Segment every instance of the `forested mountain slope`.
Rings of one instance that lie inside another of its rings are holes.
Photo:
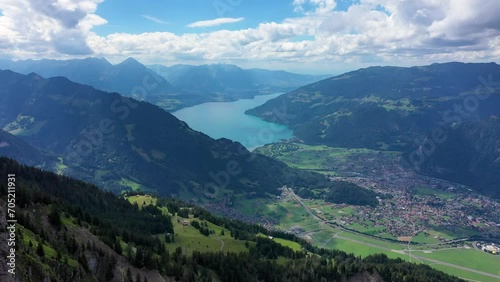
[[[102,92],[91,87],[77,84],[63,77],[44,79],[36,74],[23,75],[7,71],[0,71],[0,82],[3,86],[0,92],[0,127],[14,134],[32,146],[61,158],[55,166],[48,168],[98,184],[109,190],[117,192],[134,189],[151,190],[163,195],[193,195],[211,198],[221,196],[225,189],[253,194],[278,193],[277,189],[285,185],[313,185],[327,181],[325,177],[289,168],[283,163],[267,157],[250,153],[241,144],[225,139],[216,140],[189,128],[187,124],[160,108],[151,104],[123,97],[115,93]]]
[[[103,91],[114,92],[120,93],[121,95],[150,102],[168,110],[172,110],[209,101],[211,99],[181,90],[173,86],[166,80],[133,58],[129,58],[120,63],[114,65],[103,58],[88,58],[84,59],[62,60],[30,60],[20,61],[0,60],[0,69],[10,70],[24,74],[36,73],[45,78],[49,78],[62,76],[81,84],[89,85]]]
[[[279,232],[270,232],[259,226],[217,217],[197,207],[173,200],[161,199],[154,205],[145,203],[139,206],[89,184],[30,167],[22,166],[10,159],[0,157],[0,175],[14,175],[16,202],[15,216],[17,223],[15,279],[1,267],[0,276],[3,281],[104,281],[247,281],[376,281],[462,281],[424,265],[411,264],[398,260],[389,259],[384,255],[373,255],[362,259],[340,251],[315,248],[293,235]],[[232,234],[223,236],[227,242],[246,242],[240,252],[206,251],[187,252],[180,247],[171,250],[170,246],[185,235],[174,230],[176,225],[174,218],[191,223],[178,228],[200,230],[199,238],[221,236],[214,233],[214,228]],[[7,242],[5,214],[13,212],[5,210],[8,186],[3,180],[0,184],[0,237]],[[300,246],[300,251],[278,243],[266,236],[272,236]],[[9,252],[4,244],[0,248],[1,259],[6,258]]]
[[[323,144],[336,147],[355,147],[406,152],[406,162],[416,167],[421,172],[433,175],[441,175],[451,180],[464,183],[489,194],[497,194],[488,183],[494,183],[500,173],[497,165],[493,165],[492,161],[481,157],[487,151],[493,159],[498,158],[498,145],[494,139],[499,133],[494,121],[500,114],[500,66],[494,63],[448,63],[408,68],[398,67],[372,67],[347,73],[305,86],[271,100],[264,104],[247,112],[267,120],[285,124],[291,127],[298,138],[309,144]],[[481,168],[472,174],[477,175],[466,181],[464,172],[466,160],[477,162]],[[432,152],[437,145],[438,155],[429,152],[417,157],[413,152],[420,153],[426,145]],[[466,146],[455,145],[464,142],[464,135],[470,144]],[[463,156],[462,161],[456,162],[457,156]],[[447,138],[448,142],[444,146],[442,140]],[[471,145],[480,142],[480,146]]]

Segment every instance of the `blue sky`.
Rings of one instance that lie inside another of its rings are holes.
[[[217,0],[213,1],[199,0],[151,0],[147,1],[125,0],[108,0],[99,5],[96,14],[109,21],[106,25],[98,26],[93,30],[98,34],[104,36],[117,32],[136,33],[166,31],[178,34],[197,32],[208,32],[218,30],[219,26],[200,28],[196,31],[186,25],[199,21],[210,20],[218,18],[243,18],[243,20],[235,23],[226,25],[223,29],[235,30],[255,27],[264,22],[279,22],[298,15],[294,10],[293,1],[279,0],[275,1],[263,0]],[[358,1],[348,0],[338,0],[335,10],[344,11]],[[305,9],[315,7],[305,4]]]
[[[116,32],[138,33],[164,31],[172,32],[178,34],[197,32],[208,32],[218,30],[220,26],[194,29],[186,26],[194,22],[219,18],[245,18],[241,21],[233,24],[224,25],[224,29],[233,30],[256,27],[260,22],[278,22],[294,15],[292,3],[288,1],[244,0],[215,1],[193,0],[154,0],[141,2],[132,0],[108,0],[99,5],[96,14],[106,19],[109,24],[96,27],[95,32],[103,36]]]
[[[475,62],[500,62],[500,1],[496,0],[326,0],[147,0],[0,0],[0,59],[64,59],[94,57],[103,57],[115,64],[131,56],[146,64],[194,64],[231,63],[246,68],[282,69],[302,73],[338,73],[372,65],[388,65],[409,66],[452,61]]]

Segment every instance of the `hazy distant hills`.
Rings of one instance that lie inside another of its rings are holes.
[[[476,126],[475,122],[500,115],[500,66],[494,63],[479,64],[447,63],[418,67],[405,68],[397,67],[372,67],[347,73],[304,86],[274,99],[247,112],[267,120],[286,124],[291,127],[298,138],[308,143],[344,147],[362,147],[385,150],[394,150],[408,152],[418,152],[409,163],[417,163],[428,174],[445,176],[449,179],[475,185],[480,190],[490,190],[485,183],[498,179],[494,174],[500,175],[498,166],[491,167],[492,161],[476,157],[483,152],[493,153],[487,158],[498,157],[498,144],[493,141],[495,136],[499,136],[498,127],[493,127],[494,122],[482,122],[480,131],[476,134],[461,135]],[[481,178],[481,181],[465,181],[464,163],[476,161],[482,173],[474,172],[475,179]],[[429,152],[425,151],[426,140],[440,139],[442,135],[450,139],[448,144],[439,144],[437,151],[444,153],[434,155],[434,148]],[[449,161],[461,157],[461,162]],[[468,146],[456,146],[465,142]],[[482,144],[479,147],[470,144]],[[452,130],[459,127],[461,131]]]
[[[140,100],[148,101],[169,111],[206,102],[217,101],[233,101],[243,98],[250,98],[256,95],[290,91],[296,88],[327,77],[296,74],[283,71],[274,71],[255,69],[245,70],[233,65],[225,65],[221,64],[200,66],[180,65],[169,67],[158,65],[147,67],[133,58],[129,58],[118,64],[113,65],[104,58],[87,58],[85,59],[59,60],[25,60],[18,61],[0,60],[0,69],[7,69],[24,74],[36,73],[45,78],[63,76],[75,82],[92,86],[95,88],[109,92],[116,92],[122,95]]]
[[[117,92],[123,95],[128,96],[133,95],[132,91],[135,86],[142,86],[144,77],[156,75],[134,59],[130,58],[118,64],[114,65],[110,63],[104,58],[87,58],[85,59],[61,60],[35,60],[13,61],[6,60],[0,61],[0,68],[7,69],[24,74],[32,73],[36,73],[46,78],[59,76],[63,76],[75,82],[92,86],[101,90],[112,92]],[[161,80],[156,91],[163,91],[166,93],[176,90],[169,83],[162,79],[155,77],[152,78]]]
[[[98,89],[110,92],[116,92],[128,97],[132,97],[136,99],[148,101],[164,108],[170,110],[210,101],[210,99],[180,90],[172,85],[163,78],[133,58],[129,58],[118,64],[114,65],[110,63],[105,59],[91,58],[84,59],[62,60],[32,60],[18,61],[0,60],[0,69],[7,69],[24,74],[36,73],[45,78],[61,76],[65,77],[75,82],[92,86]]]
[[[7,71],[0,71],[0,128],[13,133],[34,147],[47,151],[62,158],[53,168],[59,172],[97,183],[110,190],[117,191],[124,189],[152,189],[163,195],[172,194],[218,196],[224,191],[234,190],[260,194],[266,192],[275,193],[284,184],[309,184],[324,181],[324,177],[288,168],[285,164],[267,157],[252,154],[239,144],[226,139],[215,140],[199,132],[193,131],[188,125],[162,109],[151,104],[123,97],[115,93],[108,93],[75,83],[63,77],[45,79],[36,74],[23,75]]]
[[[328,77],[327,75],[309,75],[297,74],[284,71],[275,71],[260,69],[243,69],[237,66],[229,64],[214,64],[197,66],[189,65],[176,65],[168,67],[160,65],[153,65],[149,67],[162,76],[178,88],[190,92],[198,93],[222,100],[235,100],[241,98],[250,98],[256,95],[277,93],[290,91],[296,88],[322,79]]]

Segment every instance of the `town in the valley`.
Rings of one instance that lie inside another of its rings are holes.
[[[485,237],[500,233],[500,203],[476,193],[466,186],[435,178],[419,175],[412,170],[401,165],[400,157],[391,154],[362,152],[358,154],[353,154],[346,158],[331,160],[331,168],[337,173],[329,179],[347,181],[390,197],[377,197],[379,204],[375,207],[328,203],[323,200],[302,199],[293,193],[293,189],[281,188],[282,194],[275,199],[261,199],[252,201],[249,214],[241,211],[233,195],[224,197],[219,201],[212,202],[205,206],[211,210],[235,218],[260,223],[269,228],[279,228],[279,219],[261,212],[265,206],[287,202],[295,202],[300,199],[318,219],[353,231],[381,238],[398,241],[410,241],[417,236],[423,238],[420,242],[436,244],[453,242],[457,240],[473,237]],[[284,230],[300,235],[300,228],[295,227]]]

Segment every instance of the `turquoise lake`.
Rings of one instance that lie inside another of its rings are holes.
[[[271,143],[278,142],[282,139],[290,139],[293,135],[293,131],[283,125],[268,122],[264,121],[257,117],[248,115],[244,113],[247,110],[258,106],[273,98],[278,97],[281,93],[276,94],[256,96],[252,99],[244,99],[232,102],[214,102],[206,103],[182,109],[172,113],[176,117],[185,122],[193,129],[202,132],[215,139],[224,137],[239,142],[244,145],[247,149],[252,150],[263,145]]]

